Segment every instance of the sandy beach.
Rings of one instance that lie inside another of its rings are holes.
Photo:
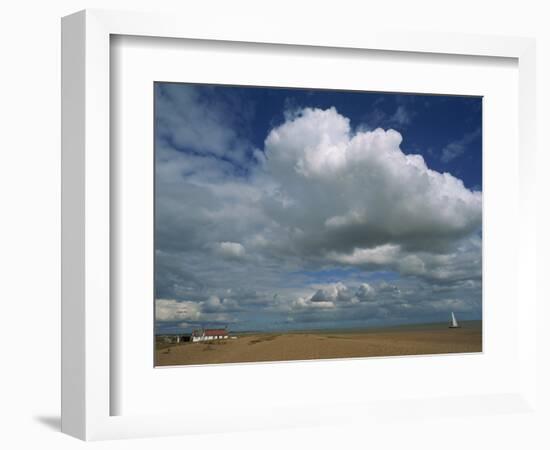
[[[482,352],[482,335],[481,322],[476,322],[457,329],[449,329],[445,324],[369,330],[365,331],[325,331],[274,333],[263,333],[236,335],[237,339],[231,339],[198,343],[184,343],[160,346],[156,349],[155,362],[156,366],[192,365],[226,363],[298,360],[362,357]]]

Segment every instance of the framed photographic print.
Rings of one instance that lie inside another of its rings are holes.
[[[371,31],[358,36],[345,30],[329,37],[322,29],[284,30],[254,23],[205,27],[190,17],[96,11],[87,11],[63,18],[63,249],[62,428],[65,433],[87,440],[319,425],[378,423],[381,428],[414,416],[431,420],[450,419],[435,432],[445,436],[461,418],[500,413],[531,414],[536,396],[536,298],[533,267],[535,251],[533,188],[534,134],[534,44],[530,39]],[[230,415],[210,416],[211,404],[229,405]]]

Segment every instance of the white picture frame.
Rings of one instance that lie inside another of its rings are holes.
[[[229,420],[215,426],[200,418],[191,420],[183,414],[112,415],[112,395],[115,388],[111,378],[112,350],[110,336],[115,332],[110,303],[112,284],[110,267],[111,255],[111,183],[114,176],[110,167],[110,39],[112,35],[154,37],[266,44],[279,44],[342,49],[362,49],[420,54],[438,54],[511,58],[517,60],[519,77],[518,122],[520,155],[518,191],[520,220],[517,250],[517,288],[522,294],[517,323],[520,343],[519,358],[521,362],[517,391],[488,396],[473,395],[460,401],[460,414],[496,413],[504,406],[518,412],[536,411],[536,352],[527,350],[536,348],[536,321],[535,262],[536,252],[534,187],[535,141],[535,44],[532,39],[427,33],[423,34],[374,31],[328,35],[314,29],[304,32],[265,27],[252,23],[245,27],[234,28],[229,24],[217,23],[212,28],[190,17],[92,10],[80,12],[64,18],[62,24],[62,126],[62,210],[62,430],[66,433],[87,440],[157,436],[225,430],[243,430],[276,426],[329,423],[337,417],[346,420],[350,417],[373,417],[378,413],[387,415],[389,406],[379,402],[371,404],[344,404],[328,413],[308,404],[294,410],[282,408],[277,415],[282,419],[270,421],[270,414],[258,414],[252,424]],[[445,415],[440,399],[428,398],[410,403],[411,412],[420,408],[436,409]]]

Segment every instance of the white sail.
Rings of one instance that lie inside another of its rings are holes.
[[[457,328],[459,326],[454,314],[454,312],[451,313],[452,325],[450,325],[454,328]]]

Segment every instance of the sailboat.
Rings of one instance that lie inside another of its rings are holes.
[[[451,325],[450,323],[449,328],[460,328],[460,325],[458,323],[454,314],[454,312],[451,312]]]

